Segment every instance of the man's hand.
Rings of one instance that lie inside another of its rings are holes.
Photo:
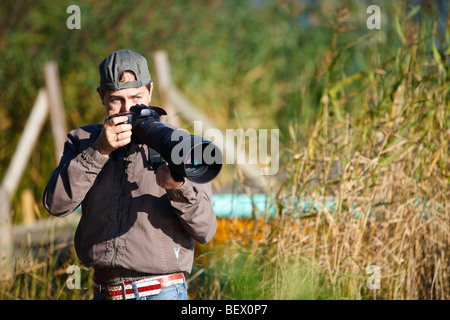
[[[183,182],[178,182],[174,180],[173,179],[171,175],[170,170],[167,164],[161,164],[156,171],[156,181],[159,186],[165,189],[173,189],[181,186],[185,183]]]
[[[109,155],[113,151],[117,149],[130,143],[131,142],[132,128],[132,124],[124,124],[116,125],[129,119],[125,116],[118,117],[114,117],[110,119],[105,121],[101,132],[95,144],[95,146],[100,153],[104,155]]]

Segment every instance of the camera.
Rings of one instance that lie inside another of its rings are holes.
[[[120,113],[112,115],[109,118],[120,116],[127,116],[127,121],[121,123],[130,123],[132,126],[132,132],[133,136],[132,143],[143,143],[161,155],[168,165],[172,176],[175,181],[184,181],[184,176],[194,183],[206,183],[216,178],[222,168],[223,158],[221,150],[212,142],[204,139],[200,136],[192,135],[183,130],[171,128],[160,122],[160,116],[153,110],[144,104],[139,104],[131,107],[129,112]]]

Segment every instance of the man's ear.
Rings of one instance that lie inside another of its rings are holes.
[[[97,91],[99,95],[103,105],[105,105],[104,100],[104,92],[101,88],[100,90],[100,87],[97,87]]]

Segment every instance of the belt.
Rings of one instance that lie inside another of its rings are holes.
[[[159,294],[162,288],[184,283],[184,279],[183,274],[179,274],[175,274],[163,276],[156,276],[128,282],[121,282],[107,283],[97,279],[94,282],[94,295],[101,296],[102,299],[107,300],[124,300],[136,298],[133,287],[134,285],[140,297],[142,297]]]

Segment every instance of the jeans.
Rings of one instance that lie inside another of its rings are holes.
[[[184,284],[174,285],[170,286],[162,289],[160,293],[156,295],[152,295],[144,297],[141,297],[137,300],[188,300],[187,293],[187,287],[186,283],[182,283]]]
[[[185,280],[182,284],[174,285],[168,287],[162,288],[160,293],[156,295],[152,295],[144,297],[140,297],[136,299],[129,299],[132,300],[188,300],[187,291],[187,285]],[[132,285],[136,296],[137,289],[133,280]],[[93,300],[101,300],[101,297],[94,295]]]

